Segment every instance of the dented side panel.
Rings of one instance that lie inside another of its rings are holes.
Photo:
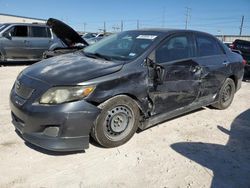
[[[92,94],[85,100],[92,102],[99,104],[114,96],[122,94],[126,94],[135,100],[139,106],[145,117],[150,109],[150,104],[148,100],[148,68],[143,64],[143,59],[139,62],[135,62],[134,65],[129,64],[125,64],[121,71],[105,76],[95,79],[91,80],[88,84],[95,84],[96,88]]]
[[[192,60],[181,61],[177,62],[161,64],[165,70],[165,73],[163,83],[161,84],[154,83],[152,88],[151,86],[149,91],[149,95],[152,100],[154,104],[153,114],[158,114],[164,112],[168,112],[187,105],[195,101],[198,96],[200,89],[200,83],[201,71],[198,63]]]
[[[201,97],[211,97],[218,93],[218,92],[227,76],[228,75],[230,75],[230,67],[223,63],[227,63],[228,60],[226,55],[218,55],[216,56],[211,56],[196,58],[196,60],[200,65],[202,68],[201,83],[202,81],[201,90]]]

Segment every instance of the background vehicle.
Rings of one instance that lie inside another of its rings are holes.
[[[232,44],[231,42],[223,42],[223,44],[224,44],[229,48],[231,48]]]
[[[97,35],[97,33],[84,33],[86,34],[82,35],[83,39],[86,39],[84,40],[89,39],[96,37]]]
[[[242,56],[244,60],[246,60],[245,70],[245,74],[244,77],[246,78],[250,78],[250,41],[240,40],[239,39],[235,40],[232,44],[232,47],[230,47],[234,50],[238,50],[240,51]]]
[[[8,23],[0,26],[0,62],[26,61],[38,61],[42,59],[43,52],[49,49],[51,50],[57,48],[64,47],[65,45],[53,33],[51,29],[47,26],[43,24],[37,24],[15,23]]]
[[[38,146],[51,150],[79,150],[88,148],[90,134],[101,145],[105,147],[115,147],[123,144],[131,138],[139,127],[142,130],[161,122],[204,106],[211,105],[219,109],[225,109],[229,107],[233,100],[235,92],[240,89],[243,75],[243,60],[240,55],[231,51],[212,35],[196,31],[182,30],[146,29],[129,31],[118,33],[106,38],[75,53],[66,54],[53,58],[44,60],[27,68],[18,76],[10,95],[10,105],[13,123],[24,139]]]
[[[83,48],[89,45],[76,31],[66,24],[59,20],[53,18],[49,18],[47,21],[46,25],[48,25],[57,36],[64,42],[65,46],[48,50],[43,53],[43,58],[45,59],[50,57],[57,56],[63,54],[74,52]]]
[[[101,40],[102,39],[104,38],[102,37],[92,37],[94,38],[87,39],[86,42],[90,45],[95,43]]]

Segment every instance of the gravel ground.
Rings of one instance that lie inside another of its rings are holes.
[[[17,75],[26,66],[13,66],[9,67],[0,67],[0,188],[9,187],[81,187],[172,187],[217,187],[221,188],[240,187],[250,187],[250,83],[244,82],[241,89],[236,95],[231,107],[223,111],[207,108],[202,108],[192,113],[171,120],[134,135],[134,137],[126,144],[117,148],[107,149],[91,144],[89,149],[84,152],[72,153],[59,153],[47,152],[24,142],[15,132],[11,121],[8,97],[13,83]]]

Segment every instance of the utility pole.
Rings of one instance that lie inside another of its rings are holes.
[[[122,33],[123,30],[123,20],[121,20],[121,26],[120,29]]]
[[[137,20],[137,29],[139,29],[139,20]]]
[[[244,15],[243,15],[241,20],[240,31],[239,35],[241,36],[242,35],[242,31],[244,22]]]
[[[106,32],[106,22],[104,20],[104,26],[103,31],[105,35]]]
[[[84,34],[86,31],[86,27],[87,23],[85,21],[84,23]]]
[[[185,28],[186,30],[188,27],[188,22],[190,21],[191,13],[190,14],[191,8],[187,7],[186,8],[186,12],[185,16],[186,14]]]

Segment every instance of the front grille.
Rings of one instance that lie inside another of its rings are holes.
[[[34,89],[28,87],[24,85],[24,84],[17,80],[15,83],[14,89],[15,87],[15,93],[20,97],[24,99],[28,99],[32,94],[34,90]]]

